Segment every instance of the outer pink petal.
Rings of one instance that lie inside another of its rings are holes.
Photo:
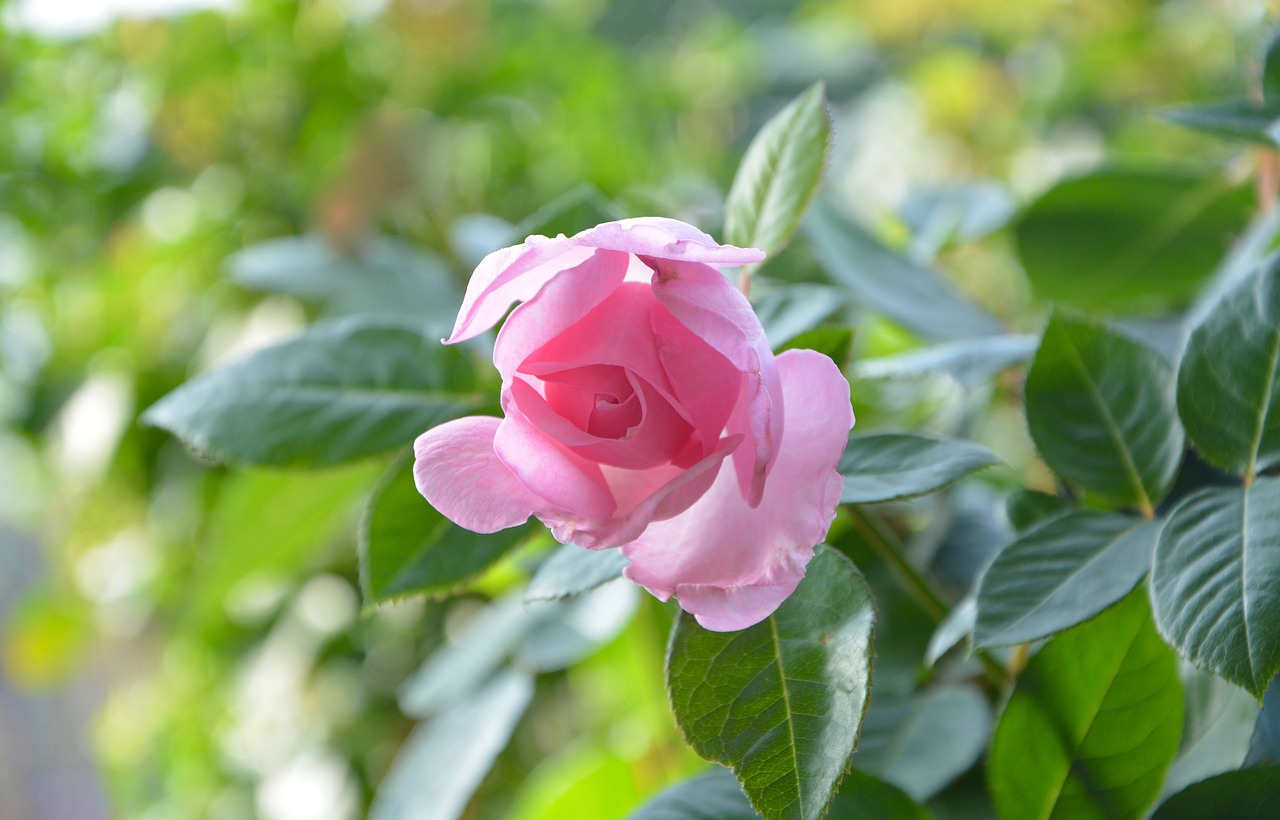
[[[798,583],[817,543],[821,543],[834,517],[843,480],[835,470],[853,422],[848,383],[830,358],[811,351],[794,350],[777,357],[777,367],[788,412],[778,455],[761,504],[752,509],[741,496],[733,473],[723,469],[710,489],[685,512],[669,520],[656,522],[622,550],[632,562],[624,574],[663,600],[673,595],[708,628],[722,631],[747,627],[769,616]]]
[[[781,388],[772,351],[758,318],[744,296],[717,270],[707,265],[651,260],[657,272],[653,285],[655,295],[681,323],[725,357],[747,377],[738,413],[729,422],[728,433],[749,435],[752,443],[740,449],[734,458],[741,492],[753,507],[759,503],[765,489],[765,482],[781,437],[784,411]]]
[[[499,322],[513,303],[530,299],[548,282],[565,270],[576,267],[591,255],[590,250],[575,245],[563,237],[551,239],[534,235],[523,244],[498,250],[485,257],[471,276],[453,331],[445,343],[457,343],[473,337]]]
[[[510,313],[498,335],[494,350],[494,362],[505,384],[509,384],[514,372],[525,358],[583,318],[612,294],[623,281],[632,257],[614,251],[597,251],[585,260],[546,282],[538,292]]]
[[[627,506],[621,507],[617,515],[607,520],[578,520],[555,525],[548,521],[557,539],[593,549],[616,547],[634,541],[647,527],[652,527],[651,521],[664,519],[682,512],[704,495],[721,471],[722,461],[737,448],[741,441],[740,437],[721,439],[715,450],[689,469],[669,471],[660,470],[646,471],[606,470],[606,474],[611,480],[636,481],[636,486],[615,488],[615,496],[625,497]]]
[[[616,512],[617,505],[600,472],[599,466],[574,455],[544,435],[523,414],[508,392],[503,391],[503,409],[506,414],[495,434],[494,447],[497,457],[528,491],[546,500],[551,507],[588,520],[609,519]]]
[[[415,454],[414,477],[419,492],[441,513],[458,525],[475,532],[489,533],[521,524],[535,513],[550,514],[550,505],[525,487],[498,458],[494,449],[494,437],[502,420],[490,417],[465,417],[437,426],[418,437],[414,445]]]
[[[761,262],[765,257],[764,251],[717,244],[712,237],[691,225],[674,219],[655,217],[643,217],[602,224],[575,235],[570,241],[578,245],[622,251],[640,256],[732,266]]]

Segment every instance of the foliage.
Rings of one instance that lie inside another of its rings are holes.
[[[1213,5],[1105,0],[1058,4],[812,2],[806,4],[285,2],[247,0],[239,10],[122,19],[65,40],[29,29],[27,4],[0,3],[0,640],[0,724],[13,687],[68,701],[102,700],[91,734],[105,789],[97,814],[232,817],[841,817],[1242,816],[1274,800],[1280,655],[1280,264],[1275,192],[1280,53],[1258,5],[1232,17]],[[420,499],[405,455],[417,434],[456,415],[499,412],[485,365],[493,338],[443,347],[470,271],[484,254],[534,233],[572,233],[607,219],[656,214],[684,218],[724,241],[769,250],[748,290],[774,347],[829,353],[851,378],[858,423],[841,463],[842,506],[803,583],[771,619],[739,633],[712,633],[618,579],[627,564],[616,552],[555,545],[536,524],[486,535],[460,530]],[[0,815],[37,816],[23,782],[0,771]],[[30,765],[0,737],[5,765]]]

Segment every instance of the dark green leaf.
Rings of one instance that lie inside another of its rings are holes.
[[[1280,111],[1272,111],[1244,98],[1218,101],[1201,104],[1181,106],[1160,111],[1159,116],[1168,122],[1221,137],[1242,140],[1274,147],[1280,139]]]
[[[803,223],[821,266],[833,281],[850,289],[862,304],[927,339],[944,340],[1001,334],[1004,328],[996,318],[964,297],[936,271],[913,262],[886,247],[863,228],[840,214],[831,205],[818,202]]]
[[[854,765],[859,769],[876,775],[897,786],[917,801],[928,799],[973,765],[985,748],[991,725],[991,709],[984,695],[973,686],[939,686],[909,697],[895,697],[877,688],[868,712]]]
[[[1029,531],[1001,551],[983,577],[978,592],[978,613],[974,634],[975,647],[1003,646],[1033,641],[1061,632],[1094,616],[1129,593],[1149,571],[1160,522],[1144,522],[1125,516],[1081,510],[1056,517]]]
[[[937,627],[931,636],[924,657],[924,665],[930,669],[949,651],[972,634],[977,616],[976,600],[970,595],[958,602]]]
[[[359,561],[361,584],[367,606],[410,595],[438,596],[455,591],[541,528],[536,522],[490,534],[475,533],[453,523],[430,506],[415,488],[412,459],[405,458],[398,461],[386,472],[367,505],[359,533]]]
[[[821,181],[830,147],[831,125],[823,85],[819,82],[810,87],[766,123],[750,144],[736,174],[725,205],[725,241],[729,244],[760,249],[773,256],[792,236]]]
[[[618,549],[590,550],[571,544],[561,546],[541,564],[530,581],[525,592],[525,601],[550,600],[573,596],[586,592],[620,576],[628,561]]]
[[[1087,817],[1140,817],[1157,800],[1166,771],[1177,750],[1183,722],[1183,696],[1176,659],[1151,626],[1145,595],[1137,592],[1093,620],[1055,637],[1033,657],[1019,679],[995,732],[988,764],[988,781],[1001,816],[1008,818]]]
[[[369,814],[370,820],[401,820],[405,818],[431,818],[435,820],[452,820],[461,817],[473,793],[507,743],[533,695],[533,679],[524,674],[509,669],[470,698],[415,730],[406,742],[379,788]]]
[[[1026,362],[1036,351],[1039,340],[1032,336],[995,335],[953,341],[901,354],[862,360],[855,364],[853,372],[855,377],[861,379],[892,379],[915,378],[935,374],[945,374],[962,386],[970,389],[986,383],[1002,371]]]
[[[1025,404],[1029,430],[1041,455],[1055,472],[1114,503],[1152,509],[1170,488],[1183,454],[1183,433],[1176,414],[1173,374],[1170,365],[1154,351],[1096,321],[1061,311],[1055,311],[1027,376]]]
[[[477,391],[471,365],[462,350],[441,346],[438,338],[408,326],[355,317],[317,325],[296,339],[262,350],[240,361],[196,377],[161,399],[143,414],[142,422],[167,429],[196,451],[217,461],[276,466],[324,466],[361,458],[407,445],[428,428],[477,409],[485,400]]]
[[[1071,509],[1071,504],[1058,496],[1028,489],[1019,489],[1010,494],[1006,500],[1006,515],[1010,523],[1016,531],[1022,532],[1041,522]]]
[[[1280,27],[1274,25],[1267,38],[1262,56],[1261,87],[1263,100],[1269,104],[1280,103]]]
[[[1126,170],[1102,170],[1058,184],[1030,206],[1016,226],[1018,252],[1036,295],[1047,300],[1112,313],[1149,312],[1182,305],[1194,294],[1225,253],[1232,237],[1243,229],[1254,207],[1250,189],[1230,184],[1218,177]]]
[[[1280,257],[1275,257],[1226,295],[1191,333],[1178,371],[1177,386],[1178,408],[1193,444],[1211,463],[1230,471],[1251,475],[1280,462]]]
[[[1192,785],[1165,801],[1153,815],[1153,820],[1262,820],[1274,818],[1280,802],[1280,767],[1266,767],[1229,772]]]
[[[837,469],[845,478],[842,494],[842,503],[873,503],[909,498],[939,490],[975,471],[1000,463],[1000,459],[984,447],[967,441],[937,439],[915,434],[874,434],[851,437]]]
[[[884,781],[855,770],[845,776],[826,816],[826,820],[927,820],[930,815],[925,809],[917,804],[902,790]]]
[[[866,583],[849,560],[829,547],[819,546],[802,583],[774,614],[761,623],[736,633],[704,631],[687,612],[679,616],[668,651],[667,680],[675,717],[687,741],[705,758],[732,766],[754,806],[770,820],[818,818],[823,813],[855,747],[869,692],[871,637],[875,611]]]
[[[426,251],[398,240],[378,236],[366,242],[353,256],[337,252],[320,236],[273,239],[239,251],[227,261],[232,278],[245,287],[264,292],[285,294],[325,304],[332,315],[387,314],[410,317],[431,336],[448,335],[463,297],[444,261]]]
[[[1189,661],[1240,685],[1260,698],[1280,666],[1280,632],[1274,626],[1280,622],[1280,478],[1260,479],[1248,488],[1209,488],[1197,492],[1181,501],[1170,514],[1157,544],[1151,584],[1156,620],[1162,635]]]

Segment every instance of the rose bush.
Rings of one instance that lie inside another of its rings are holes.
[[[530,236],[523,244],[496,251],[481,261],[470,282],[449,343],[464,342],[498,323],[516,301],[497,337],[492,358],[502,378],[501,405],[506,418],[466,417],[431,429],[416,440],[414,473],[418,489],[444,516],[475,532],[491,532],[521,524],[532,514],[550,527],[557,540],[593,549],[620,547],[630,563],[624,574],[664,601],[673,596],[709,630],[743,629],[765,618],[794,590],[835,515],[843,480],[835,469],[853,422],[848,383],[830,357],[797,349],[775,357],[748,301],[717,268],[759,262],[761,251],[720,245],[700,230],[674,219],[646,218],[606,223],[571,237]]]

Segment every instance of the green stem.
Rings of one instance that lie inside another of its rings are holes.
[[[940,623],[949,615],[950,608],[946,601],[926,577],[905,559],[903,542],[877,517],[855,506],[849,506],[852,522],[868,545],[887,566],[921,609],[936,623]],[[976,650],[975,654],[985,667],[989,681],[999,690],[1009,681],[1009,672],[1001,662],[985,650]]]

